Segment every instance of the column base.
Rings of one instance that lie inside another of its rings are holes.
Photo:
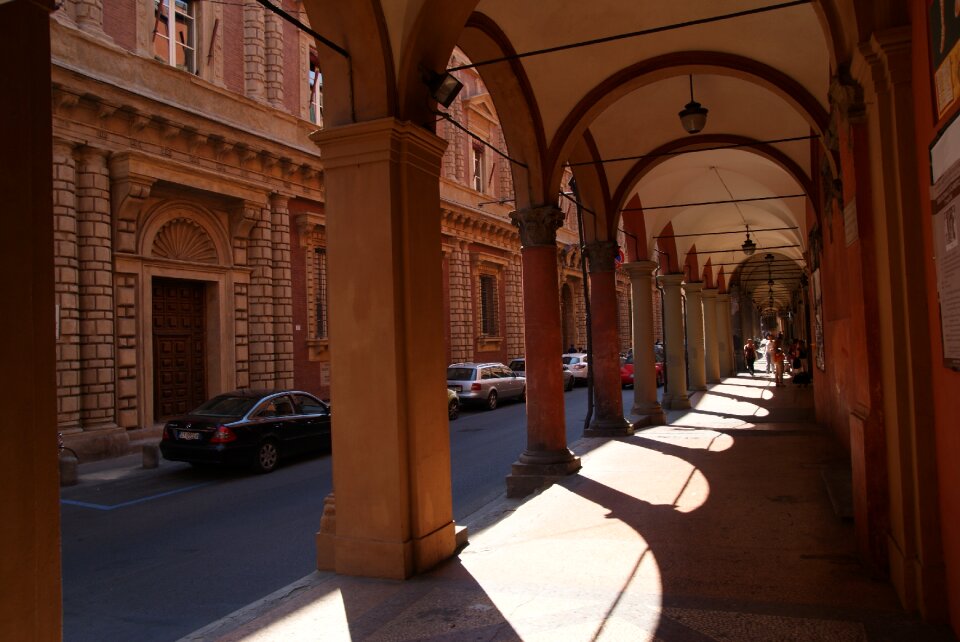
[[[584,432],[584,437],[619,437],[632,435],[635,431],[633,424],[624,418],[620,417],[618,418],[595,419]]]
[[[666,423],[666,417],[662,407],[659,403],[655,402],[651,404],[635,404],[631,410],[631,415],[645,416],[649,418],[649,425],[662,425]]]
[[[663,406],[672,410],[687,409],[692,408],[689,398],[686,393],[681,395],[671,395],[668,399],[666,394],[663,399]]]
[[[706,391],[708,387],[704,384],[705,385],[701,385],[697,384],[699,385],[692,385],[689,387],[689,391],[692,392],[699,392]]]
[[[512,498],[520,498],[551,485],[569,475],[578,471],[581,467],[580,458],[573,456],[570,452],[566,451],[569,458],[565,461],[555,461],[551,463],[528,463],[523,460],[529,453],[524,453],[518,462],[513,463],[511,474],[506,477],[507,497]]]

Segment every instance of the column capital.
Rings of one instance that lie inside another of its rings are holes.
[[[683,285],[685,292],[691,293],[702,294],[704,287],[704,283],[701,281],[697,281],[695,282],[685,282]]]
[[[556,246],[556,231],[563,225],[564,213],[555,206],[550,205],[522,210],[517,210],[510,213],[510,219],[519,229],[522,248],[543,246],[552,247]]]
[[[680,287],[684,282],[684,276],[681,272],[676,274],[666,274],[657,276],[657,280],[659,284],[665,287]]]
[[[284,210],[288,209],[289,201],[291,197],[287,195],[276,192],[271,194],[270,195],[269,200],[271,208],[275,211],[278,210]]]
[[[655,261],[644,260],[640,261],[627,262],[621,265],[623,270],[627,273],[630,278],[639,277],[652,277],[654,271],[657,269],[658,265]]]
[[[608,240],[606,241],[595,241],[590,243],[585,246],[585,252],[587,253],[589,270],[591,273],[610,272],[615,269],[616,259],[618,252],[618,246],[616,242]]]
[[[701,293],[701,296],[705,299],[716,299],[718,296],[718,288],[704,288]]]
[[[106,168],[110,152],[107,150],[87,145],[79,145],[76,147],[78,159],[84,163],[96,164],[96,166]]]
[[[396,162],[399,153],[404,154],[409,162],[439,176],[439,164],[446,147],[446,140],[412,123],[388,117],[380,119],[320,129],[308,135],[309,139],[321,148],[325,172],[342,168],[349,170],[360,165],[384,162]]]

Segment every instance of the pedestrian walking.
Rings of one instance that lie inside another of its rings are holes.
[[[773,356],[774,362],[775,384],[778,388],[779,387],[784,385],[783,379],[784,375],[785,360],[786,356],[782,348],[778,347],[775,347]]]
[[[746,344],[743,347],[743,354],[747,369],[751,376],[754,376],[754,366],[757,356],[757,351],[753,339],[748,339]]]

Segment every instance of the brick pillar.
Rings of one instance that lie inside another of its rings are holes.
[[[505,269],[506,303],[506,328],[507,354],[511,356],[521,356],[525,355],[524,346],[524,325],[523,302],[522,271],[519,254],[511,256],[508,266]]]
[[[637,415],[647,415],[653,425],[665,424],[665,415],[657,397],[657,387],[654,363],[654,348],[653,299],[650,295],[653,271],[657,268],[657,263],[652,261],[637,261],[624,264],[624,268],[630,279],[632,291],[633,315],[633,331],[632,340],[634,359],[634,401],[631,413]]]
[[[704,325],[705,365],[706,383],[718,383],[720,379],[720,364],[717,339],[718,330],[717,321],[717,289],[703,289],[702,298]]]
[[[615,259],[618,249],[615,241],[597,241],[586,246],[589,261],[592,349],[589,362],[595,397],[595,412],[589,428],[583,433],[588,437],[629,435],[633,433],[633,426],[623,417],[622,388],[620,373],[618,325],[619,315],[616,287]]]
[[[139,425],[140,419],[138,400],[138,379],[141,371],[137,359],[138,338],[136,297],[138,281],[138,276],[131,274],[118,274],[115,279],[116,311],[116,349],[117,371],[117,423],[125,429],[135,428]]]
[[[106,151],[92,148],[83,148],[79,157],[77,181],[77,213],[79,225],[79,265],[81,392],[81,422],[85,430],[116,428],[115,418],[116,397],[114,296],[112,262],[112,237],[109,176]]]
[[[321,147],[325,173],[329,276],[332,385],[337,418],[333,425],[333,485],[337,494],[326,501],[317,540],[318,566],[341,573],[400,579],[429,569],[453,554],[456,547],[450,481],[450,433],[444,389],[446,360],[443,339],[443,295],[439,174],[444,141],[414,124],[388,118],[336,127],[326,127],[311,136]],[[387,375],[377,379],[377,401],[371,404],[369,364]],[[392,375],[416,371],[416,377]]]
[[[556,239],[556,230],[563,224],[563,213],[553,205],[512,212],[510,217],[520,229],[525,325],[527,389],[527,448],[513,465],[511,474],[507,478],[507,496],[521,497],[580,469],[580,460],[567,449],[562,372],[557,363],[562,350]]]
[[[57,367],[57,390],[58,430],[62,432],[72,432],[81,430],[80,413],[80,380],[79,285],[78,228],[76,205],[76,164],[73,154],[73,143],[55,139],[53,147],[53,191],[55,294],[58,308]]]
[[[256,222],[251,232],[248,247],[248,262],[251,269],[248,304],[249,308],[249,354],[250,386],[272,388],[276,385],[274,311],[273,284],[272,211],[254,203],[246,206],[254,209],[249,215],[254,217]]]
[[[466,241],[457,241],[453,250],[450,254],[449,264],[450,330],[450,349],[452,362],[463,362],[472,360],[474,351],[473,344],[473,330],[474,318],[470,263],[468,245]]]
[[[283,25],[280,16],[270,12],[265,15],[265,73],[266,95],[269,104],[278,109],[283,108],[284,95],[283,90],[283,46],[282,31]]]
[[[265,98],[266,89],[265,56],[264,52],[265,28],[264,9],[258,4],[254,2],[247,2],[243,8],[244,33],[243,31],[244,56],[245,96],[259,101]]]
[[[670,274],[656,277],[664,290],[665,327],[664,329],[666,341],[665,346],[666,354],[667,388],[662,397],[662,403],[664,408],[679,409],[691,408],[687,392],[686,369],[686,359],[684,351],[684,327],[681,300],[681,286],[684,278],[682,274]]]
[[[272,220],[272,266],[275,349],[275,367],[276,385],[280,388],[293,388],[293,336],[292,297],[288,197],[274,194],[271,198]]]
[[[689,282],[683,285],[687,300],[686,309],[687,353],[689,364],[690,389],[694,391],[701,391],[706,390],[706,370],[704,332],[704,315],[702,299],[703,282]]]

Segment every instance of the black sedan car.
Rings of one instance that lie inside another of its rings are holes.
[[[164,427],[160,449],[165,459],[200,464],[232,464],[251,465],[255,471],[263,473],[272,471],[282,457],[329,448],[331,441],[331,412],[328,404],[307,393],[299,391],[265,391],[240,390],[216,396],[184,416],[169,420]]]

